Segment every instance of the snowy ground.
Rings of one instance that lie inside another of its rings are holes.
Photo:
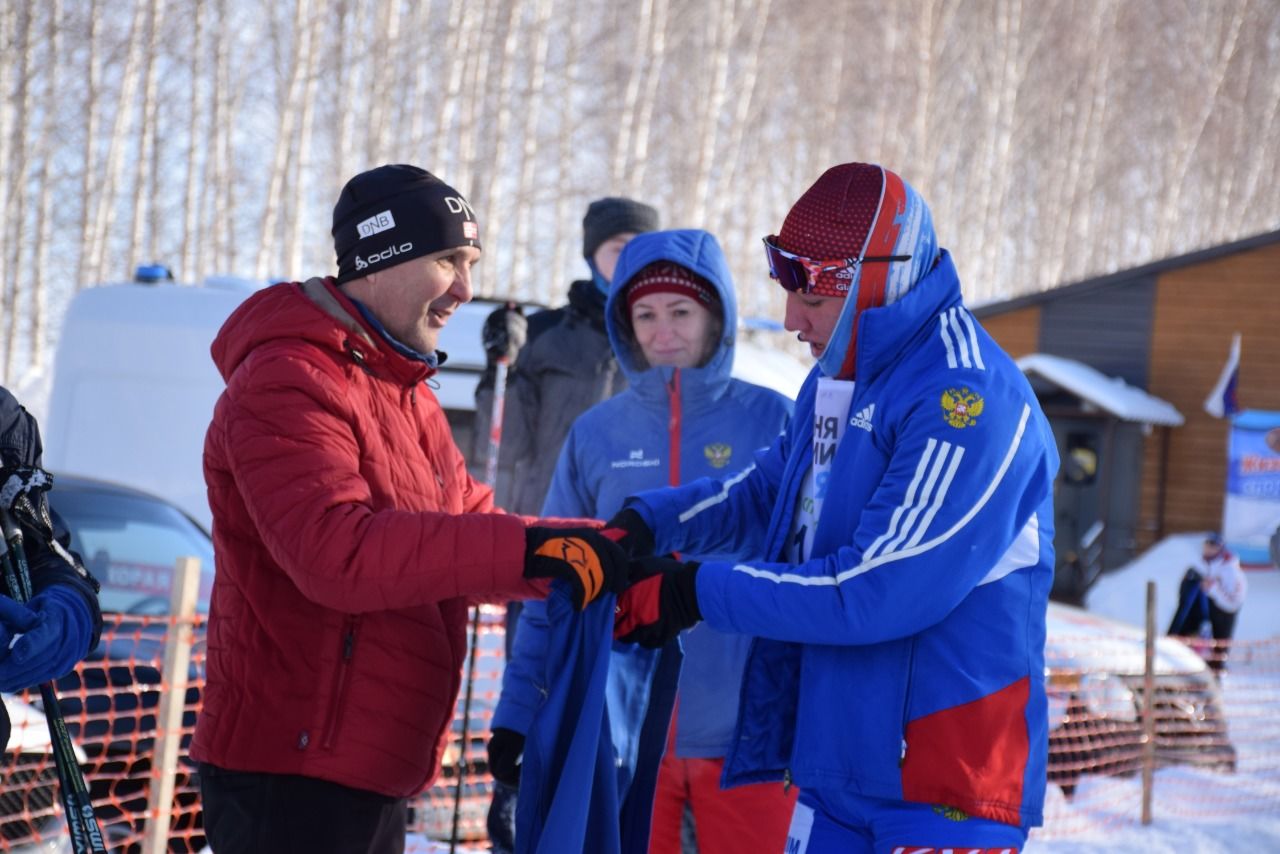
[[[1082,854],[1101,851],[1140,852],[1147,854],[1219,854],[1223,852],[1280,852],[1280,817],[1266,816],[1242,821],[1235,817],[1198,821],[1170,816],[1156,818],[1152,825],[1114,828],[1092,835],[1048,841],[1031,838],[1025,848],[1026,854]]]
[[[1154,823],[1144,827],[1134,818],[1141,815],[1141,787],[1138,779],[1085,778],[1074,800],[1081,808],[1061,800],[1060,790],[1050,786],[1048,810],[1058,819],[1055,825],[1069,824],[1070,835],[1047,839],[1034,833],[1025,850],[1031,854],[1079,854],[1104,850],[1139,851],[1154,854],[1207,854],[1232,851],[1280,851],[1280,782],[1274,770],[1276,753],[1280,753],[1280,722],[1270,726],[1275,740],[1254,741],[1240,757],[1240,769],[1233,775],[1178,768],[1163,769],[1155,775]],[[1170,621],[1181,577],[1199,551],[1203,533],[1170,536],[1127,566],[1110,573],[1096,584],[1087,599],[1088,610],[1137,625],[1144,623],[1146,581],[1157,582],[1157,629],[1163,631]],[[1237,640],[1262,640],[1280,635],[1280,570],[1247,570],[1248,595],[1237,625]],[[1233,718],[1233,697],[1247,692],[1257,709],[1258,685],[1244,683],[1250,677],[1229,673],[1223,686],[1229,721]],[[1280,685],[1272,685],[1264,705],[1280,713]],[[1266,721],[1247,721],[1255,730]]]

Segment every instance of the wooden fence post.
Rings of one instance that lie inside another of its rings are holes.
[[[159,704],[156,720],[155,745],[151,775],[144,851],[148,854],[164,854],[168,847],[176,773],[182,738],[182,721],[188,684],[195,608],[200,582],[200,560],[193,557],[179,557],[175,563],[170,607],[171,624],[165,643]]]
[[[1156,681],[1154,664],[1155,660],[1156,628],[1155,616],[1156,586],[1155,581],[1148,581],[1146,588],[1145,652],[1142,720],[1143,724],[1142,763],[1142,822],[1143,826],[1152,824],[1153,781],[1155,761],[1156,735],[1154,718]]]

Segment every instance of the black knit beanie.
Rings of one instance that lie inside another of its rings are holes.
[[[340,284],[424,255],[462,246],[480,247],[474,211],[460,193],[427,171],[413,165],[398,164],[382,166],[356,175],[343,188],[334,209],[332,234],[334,238]]]
[[[584,238],[583,256],[590,260],[600,245],[618,234],[627,233],[639,234],[659,230],[659,216],[656,209],[646,204],[622,197],[607,197],[591,202],[583,219]]]

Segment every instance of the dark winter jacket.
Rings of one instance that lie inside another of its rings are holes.
[[[474,393],[475,411],[470,449],[465,449],[470,469],[476,478],[483,478],[486,472],[490,447],[490,431],[497,375],[497,362],[491,355],[486,352],[486,364]],[[525,318],[525,334],[522,349],[527,348],[530,342],[559,323],[566,314],[568,306],[558,308],[538,310]],[[498,481],[495,487],[495,503],[502,508],[502,499],[510,495],[510,468],[504,471],[500,466]],[[508,364],[507,382],[509,387],[514,364]],[[504,388],[504,412],[507,398]],[[494,312],[504,309],[495,307]]]
[[[209,619],[208,681],[191,757],[226,769],[303,775],[401,798],[421,791],[436,775],[458,691],[466,648],[467,606],[477,598],[499,601],[542,594],[523,579],[524,520],[492,512],[492,492],[469,477],[440,405],[423,381],[435,372],[425,363],[398,353],[372,329],[331,279],[272,286],[250,297],[226,322],[212,345],[213,359],[227,382],[206,437],[205,462],[217,562]]]
[[[604,319],[604,297],[592,281],[575,281],[570,288],[568,306],[531,316],[528,341],[522,349],[509,376],[505,402],[497,495],[498,505],[512,512],[534,515],[542,505],[564,440],[575,419],[588,408],[620,391],[627,384],[618,367],[606,333]],[[544,314],[558,315],[550,326]]]
[[[53,536],[72,561],[60,556],[49,543],[49,532],[33,530],[23,525],[23,541],[34,594],[57,584],[73,589],[85,599],[93,620],[93,627],[86,654],[97,646],[102,631],[103,623],[97,595],[98,583],[85,569],[77,553],[70,550],[71,537],[61,517],[49,508]],[[0,469],[39,468],[42,464],[42,443],[37,422],[5,387],[0,387]],[[0,703],[0,751],[7,744],[10,728],[7,712]],[[0,585],[0,595],[6,592]]]

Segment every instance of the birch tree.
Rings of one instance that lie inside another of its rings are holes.
[[[80,180],[80,204],[79,249],[75,271],[74,288],[81,289],[88,283],[90,266],[94,249],[92,240],[93,226],[93,191],[97,169],[97,151],[99,131],[101,86],[101,69],[98,55],[100,23],[99,0],[89,0],[87,19],[87,44],[83,90],[84,136]]]
[[[669,0],[654,0],[644,82],[638,104],[637,127],[632,136],[631,164],[626,186],[633,196],[645,196],[646,168],[649,161],[649,150],[659,85],[663,75],[667,46],[667,30],[669,18]]]
[[[16,63],[13,119],[9,127],[0,121],[0,131],[4,131],[7,144],[6,156],[0,158],[0,163],[4,163],[11,182],[2,198],[9,226],[4,232],[6,243],[5,250],[7,273],[0,281],[5,289],[5,338],[0,375],[7,378],[13,375],[17,359],[19,338],[18,333],[22,316],[21,284],[25,249],[31,241],[24,239],[26,219],[28,141],[27,136],[28,115],[30,110],[33,42],[32,36],[34,8],[22,6],[17,13],[15,47],[13,53]]]
[[[570,194],[564,191],[572,168],[574,147],[573,132],[576,127],[573,94],[580,72],[581,16],[568,16],[565,26],[563,69],[562,74],[563,87],[558,110],[558,130],[556,144],[555,186],[559,189],[554,207],[553,224],[554,234],[550,281],[536,283],[532,290],[519,292],[522,296],[549,301],[552,287],[560,287],[567,278],[567,257],[576,257],[577,251],[569,252],[579,232],[567,227],[570,219]]]
[[[182,200],[182,226],[180,272],[183,278],[193,280],[205,270],[197,265],[197,248],[202,238],[201,219],[203,193],[199,183],[200,159],[204,152],[201,145],[204,140],[204,99],[200,96],[204,82],[204,45],[206,8],[203,2],[194,3],[189,97],[188,136],[185,160],[185,187]]]
[[[506,205],[499,202],[498,193],[512,139],[510,132],[513,110],[513,79],[516,62],[515,57],[520,35],[519,25],[524,13],[525,0],[513,0],[507,10],[506,33],[501,42],[498,70],[498,84],[496,92],[497,114],[492,127],[494,151],[484,175],[481,190],[477,195],[482,210],[486,211],[488,240],[494,248],[501,239]],[[497,264],[492,262],[483,268],[481,289],[491,293],[496,283],[504,281]],[[491,250],[491,256],[502,257],[495,251]]]
[[[207,176],[205,184],[213,189],[206,197],[209,204],[207,215],[211,225],[207,251],[202,269],[235,270],[232,242],[229,233],[233,211],[230,161],[233,103],[230,68],[232,34],[229,8],[231,0],[218,0],[217,15],[213,41],[214,85],[211,94],[211,126],[212,150],[206,161]]]
[[[652,36],[654,17],[654,0],[640,0],[636,17],[635,48],[629,55],[632,60],[628,65],[627,80],[619,107],[613,149],[611,173],[613,183],[621,185],[631,164],[630,158],[633,149],[632,138],[635,133],[638,119],[637,113],[642,80],[645,75],[645,49]]]
[[[147,0],[145,16],[141,120],[139,124],[137,153],[134,161],[135,171],[133,193],[130,251],[126,258],[128,262],[127,269],[133,270],[140,260],[139,254],[146,246],[151,256],[147,260],[155,260],[153,244],[148,238],[146,227],[149,222],[149,210],[154,201],[154,150],[158,117],[158,81],[159,69],[158,42],[165,4],[163,0]]]
[[[47,81],[43,95],[44,107],[40,134],[36,149],[39,154],[41,166],[36,182],[38,197],[37,206],[36,255],[32,270],[30,305],[31,316],[30,331],[30,369],[38,371],[45,365],[45,349],[47,314],[47,301],[46,278],[50,264],[50,251],[53,240],[53,193],[55,182],[53,163],[54,135],[59,113],[51,106],[61,102],[61,69],[63,61],[63,11],[62,0],[49,0],[47,28],[45,37],[47,64]]]
[[[276,137],[268,177],[269,181],[264,205],[255,272],[256,278],[265,279],[271,271],[271,267],[280,257],[277,230],[287,168],[299,118],[305,79],[310,63],[311,42],[307,34],[311,29],[304,24],[311,16],[311,0],[295,0],[293,20],[301,29],[294,31],[287,69],[287,79],[281,89],[279,105],[279,129]]]
[[[455,139],[454,129],[459,115],[465,71],[469,57],[462,48],[471,43],[471,35],[478,22],[475,15],[463,14],[469,7],[467,0],[450,0],[445,37],[446,44],[458,44],[460,49],[448,53],[448,68],[447,77],[436,123],[438,129],[435,146],[431,158],[434,169],[442,169],[449,154],[451,140]]]
[[[506,294],[529,292],[528,281],[534,268],[529,263],[531,252],[529,235],[530,225],[536,206],[535,183],[539,137],[538,123],[542,112],[546,79],[552,0],[533,0],[533,36],[530,53],[528,93],[522,104],[524,119],[521,131],[520,172],[517,184],[515,222],[512,244],[514,250],[510,280],[498,286]]]
[[[1165,198],[1156,227],[1156,246],[1171,246],[1181,216],[1185,214],[1181,204],[1187,176],[1193,161],[1203,155],[1201,149],[1208,123],[1226,83],[1227,72],[1235,52],[1244,19],[1244,4],[1235,4],[1227,15],[1213,6],[1191,5],[1197,31],[1207,35],[1191,46],[1194,65],[1189,69],[1198,79],[1195,88],[1189,87],[1182,93],[1184,109],[1178,111],[1173,158],[1167,173]]]
[[[727,97],[729,63],[734,25],[734,0],[717,0],[708,16],[707,27],[707,49],[705,53],[709,66],[707,90],[705,94],[705,107],[694,120],[699,130],[697,141],[697,157],[694,167],[693,188],[689,218],[694,223],[706,223],[713,170],[718,142],[720,116]]]
[[[317,83],[317,63],[320,16],[314,15],[302,25],[305,47],[303,51],[302,86],[298,140],[292,159],[290,210],[281,253],[284,269],[277,272],[293,278],[301,278],[305,275],[303,261],[307,235],[306,224],[307,191],[313,166],[311,154],[315,120],[315,106]]]
[[[122,72],[119,97],[109,139],[104,178],[96,195],[96,205],[91,227],[91,261],[87,270],[90,281],[97,282],[102,278],[109,239],[114,226],[116,215],[115,195],[120,183],[127,141],[137,92],[139,69],[141,63],[143,40],[140,35],[144,30],[147,8],[147,3],[137,2],[130,27],[126,61]]]
[[[745,49],[733,53],[741,64],[734,78],[733,109],[730,115],[730,128],[738,129],[727,134],[727,149],[718,162],[717,170],[721,177],[722,190],[716,194],[715,204],[709,206],[709,215],[712,221],[724,221],[729,209],[738,205],[733,188],[747,184],[738,171],[746,138],[752,106],[756,97],[761,55],[771,7],[771,0],[755,0],[751,6],[735,16],[747,30]],[[751,0],[743,0],[744,6]]]

